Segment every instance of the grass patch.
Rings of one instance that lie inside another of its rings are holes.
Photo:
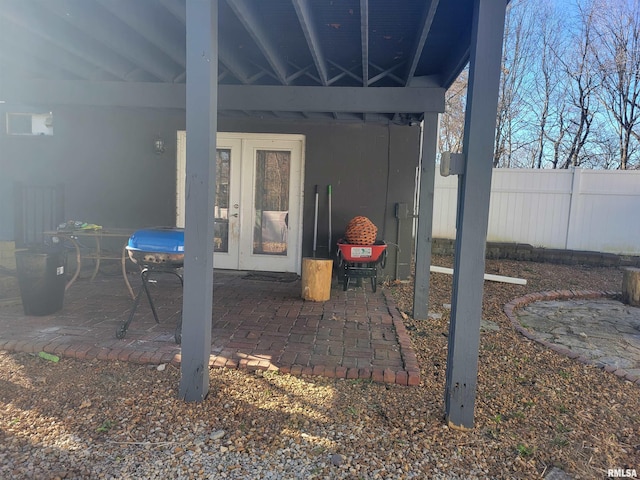
[[[552,444],[555,446],[562,447],[566,446],[570,443],[569,442],[564,436],[560,435],[556,435],[552,441]]]
[[[103,421],[101,425],[96,429],[97,432],[104,433],[108,432],[114,425],[112,421],[107,419]]]
[[[528,457],[532,455],[533,455],[534,451],[532,447],[528,447],[527,445],[523,444],[518,444],[517,448],[518,454],[522,457]]]

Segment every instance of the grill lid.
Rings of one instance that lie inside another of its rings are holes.
[[[130,236],[127,246],[127,250],[160,253],[184,253],[184,229],[173,227],[158,227],[156,228],[139,230]]]

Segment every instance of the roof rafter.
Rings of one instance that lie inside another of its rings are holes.
[[[286,63],[278,53],[279,49],[270,39],[264,26],[259,20],[258,16],[250,3],[246,0],[234,0],[227,2],[229,6],[233,11],[240,22],[241,22],[260,50],[269,64],[279,82],[284,85],[288,85]]]
[[[369,12],[369,7],[368,0],[360,0],[361,28],[361,39],[362,61],[362,83],[365,88],[369,85]]]
[[[275,73],[264,67],[258,64],[253,61],[249,61],[249,63],[258,69],[259,77],[253,76],[257,78],[265,77],[264,76],[270,77],[279,82],[281,82],[279,78],[277,77]]]
[[[433,22],[440,0],[431,0],[425,8],[422,23],[422,27],[416,41],[413,46],[407,70],[404,76],[404,81],[402,82],[405,86],[409,85],[411,79],[415,73],[417,66]]]
[[[252,83],[249,79],[250,73],[245,65],[239,60],[237,55],[234,55],[224,39],[219,38],[218,43],[218,54],[219,60],[229,71],[236,78],[242,83],[247,84]]]
[[[288,77],[288,81],[291,82],[301,76],[306,76],[312,79],[319,84],[321,84],[321,80],[315,75],[312,72],[314,65],[310,64],[305,67],[301,67],[290,61],[287,63],[292,66],[296,71]],[[326,84],[321,86],[327,86]]]
[[[337,76],[330,79],[329,84],[335,83],[338,77],[349,76],[356,80],[359,83],[363,82],[363,79],[355,74],[349,69],[347,69],[336,63],[328,59],[328,63],[343,72]],[[353,67],[352,69],[358,68],[357,67]]]
[[[173,37],[169,37],[166,32],[161,29],[158,23],[151,21],[150,17],[146,15],[139,2],[132,2],[129,0],[95,0],[103,7],[120,20],[132,29],[136,31],[148,41],[159,49],[172,60],[183,67],[186,67],[185,46],[181,39]]]
[[[370,79],[369,83],[371,85],[375,83],[379,80],[386,77],[392,78],[395,81],[400,85],[404,86],[404,83],[402,79],[392,73],[394,71],[400,68],[405,62],[401,62],[387,69],[383,69],[383,68],[375,64],[371,63],[370,65],[380,71],[382,72],[380,73]]]
[[[4,2],[0,14],[10,21],[36,36],[43,39],[52,44],[111,74],[121,80],[127,80],[130,73],[134,68],[130,61],[126,61],[90,38],[85,38],[79,35],[72,29],[67,29],[62,20],[56,21],[44,15],[42,11],[25,2]],[[47,25],[46,29],[37,27],[39,25]]]
[[[44,0],[39,0],[39,4],[48,9],[86,34],[91,36],[105,46],[121,56],[129,60],[161,81],[172,81],[177,72],[158,57],[158,52],[139,42],[134,41],[129,35],[114,35],[113,30],[109,28],[108,24],[91,15],[79,4],[68,2],[52,2]],[[138,35],[132,29],[132,35]]]
[[[98,68],[90,64],[65,50],[62,50],[54,45],[39,38],[31,35],[26,35],[23,29],[18,28],[9,21],[0,18],[0,28],[6,36],[5,46],[10,47],[6,49],[9,54],[14,56],[18,61],[31,58],[36,59],[51,68],[62,70],[70,73],[79,79],[96,79]],[[107,79],[115,79],[111,74]]]
[[[13,55],[7,54],[6,52],[0,51],[0,61],[8,65],[12,72],[16,72],[20,71],[38,74],[52,73],[47,64],[38,60],[31,58],[17,58],[15,54]],[[4,100],[3,96],[5,93],[3,90],[2,78],[0,78],[0,96],[2,100]]]
[[[320,84],[324,86],[328,85],[328,75],[326,65],[326,61],[322,49],[318,34],[315,25],[314,16],[311,10],[308,0],[292,0],[292,2],[302,29],[306,38],[310,53],[312,57],[319,76]]]
[[[248,78],[248,84],[252,84],[256,82],[259,79],[263,77],[263,76],[267,74],[263,71],[258,71],[257,73],[252,76]]]
[[[182,25],[186,25],[186,9],[184,3],[181,3],[177,0],[155,0],[159,3],[167,10],[177,19],[181,22]]]
[[[470,43],[462,42],[454,52],[449,56],[449,60],[443,69],[439,83],[447,88],[453,83],[460,73],[465,67],[469,61],[470,55],[471,54]]]

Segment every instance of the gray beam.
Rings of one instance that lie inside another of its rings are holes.
[[[283,85],[287,85],[287,72],[286,63],[279,53],[279,49],[270,38],[266,27],[261,23],[259,18],[253,9],[251,2],[244,0],[234,0],[228,3],[229,7],[233,10],[236,15],[263,54],[277,78]]]
[[[362,61],[362,78],[363,86],[366,87],[369,85],[369,9],[368,0],[360,0],[361,26],[361,39]]]
[[[311,87],[239,85],[219,85],[219,110],[288,111],[329,112],[407,113],[444,112],[444,90],[438,87],[369,87]],[[5,95],[7,101],[81,105],[145,107],[156,108],[185,108],[185,84],[132,82],[43,81],[39,80],[15,79],[7,84]]]
[[[187,62],[186,123],[187,134],[185,221],[185,245],[181,375],[179,397],[187,401],[203,401],[209,390],[209,361],[211,349],[211,335],[213,292],[213,253],[215,186],[215,168],[217,117],[217,76],[218,0],[203,1],[197,0],[187,0],[186,7],[187,28],[186,39]]]
[[[425,44],[428,35],[439,4],[439,0],[431,0],[425,10],[424,17],[422,21],[422,27],[416,41],[413,46],[407,71],[404,77],[404,86],[408,85],[412,78],[415,72]]]
[[[350,87],[331,87],[233,86],[220,86],[220,105],[226,109],[253,110],[263,110],[335,112],[352,112],[389,113],[400,112],[415,113],[444,111],[444,88],[415,88],[396,87],[374,88]]]
[[[321,85],[325,86],[328,85],[328,76],[326,64],[319,37],[315,24],[314,17],[309,4],[309,0],[292,0],[293,5],[297,15],[301,27],[303,31],[312,57],[319,76]]]
[[[426,320],[428,316],[429,288],[432,242],[432,233],[435,169],[438,138],[438,114],[430,113],[425,113],[423,122],[422,141],[422,148],[420,168],[418,224],[416,242],[414,290],[413,309],[413,318],[419,320]]]
[[[26,102],[53,104],[108,106],[117,106],[171,108],[185,109],[185,94],[186,88],[184,84],[174,84],[150,82],[120,82],[41,80],[33,80],[21,78],[11,78],[9,73],[4,93],[7,101],[19,103]]]
[[[431,75],[427,76],[421,76],[417,77],[415,76],[411,78],[408,86],[413,87],[437,87],[441,86],[440,83],[440,77],[436,75]]]
[[[475,0],[472,28],[471,57],[465,121],[463,148],[466,158],[464,174],[459,178],[458,197],[458,211],[454,269],[445,392],[445,417],[450,427],[464,429],[473,428],[474,411],[477,381],[486,245],[495,129],[505,12],[507,0]]]

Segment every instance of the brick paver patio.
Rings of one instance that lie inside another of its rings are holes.
[[[398,310],[390,296],[381,288],[373,294],[368,281],[361,287],[351,287],[346,293],[335,282],[328,302],[310,302],[302,299],[300,281],[278,281],[279,277],[258,277],[239,272],[215,271],[210,367],[258,369],[277,369],[284,373],[319,375],[329,377],[363,379],[405,385],[417,385],[420,381],[416,356]],[[117,340],[115,332],[129,314],[132,303],[120,275],[100,275],[92,282],[86,279],[79,280],[65,293],[64,309],[54,314],[40,317],[24,315],[20,303],[0,305],[0,350],[53,353],[62,357],[124,361],[149,364],[179,363],[181,350],[174,340],[175,327],[181,315],[182,293],[178,279],[171,275],[157,275],[151,290],[161,323],[156,324],[146,298],[142,299],[125,338]],[[130,274],[130,280],[136,292],[141,285],[138,275]]]

